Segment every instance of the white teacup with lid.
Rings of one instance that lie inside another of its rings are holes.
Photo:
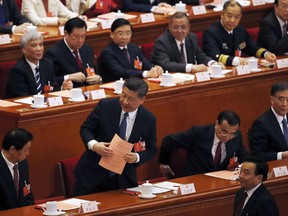
[[[250,71],[254,71],[258,70],[258,58],[252,57],[247,60]]]
[[[83,101],[84,99],[83,92],[82,94],[82,89],[80,88],[73,88],[75,89],[71,89],[71,96],[70,100],[73,101]]]
[[[144,198],[149,198],[153,197],[153,192],[152,194],[153,190],[153,185],[147,180],[146,182],[142,184],[141,196]]]
[[[175,4],[175,7],[176,11],[182,12],[186,13],[186,5],[184,2],[183,4],[181,0],[180,2]]]
[[[118,10],[116,14],[115,15],[115,19],[121,18],[125,18],[125,14],[120,11],[122,10]]]
[[[121,77],[119,81],[118,79],[115,83],[115,89],[114,93],[119,94],[123,93],[122,92],[122,90],[124,82],[123,78]]]
[[[176,84],[173,83],[173,79],[172,74],[168,73],[168,71],[164,71],[166,72],[161,75],[162,81],[160,84],[162,86],[172,86]]]

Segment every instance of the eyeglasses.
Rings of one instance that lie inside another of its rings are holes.
[[[235,133],[230,133],[224,129],[220,129],[222,128],[218,125],[219,131],[220,132],[222,136],[233,138],[237,137],[239,133],[237,132],[239,131],[233,132]]]

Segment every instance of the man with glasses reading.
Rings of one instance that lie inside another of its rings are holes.
[[[280,160],[288,157],[288,134],[287,123],[288,101],[288,82],[282,83],[277,83],[272,86],[270,99],[271,101],[271,107],[254,122],[248,136],[250,144],[251,153],[260,157],[267,161],[276,160]]]
[[[218,117],[215,124],[200,126],[194,126],[187,130],[187,131],[167,136],[162,140],[159,156],[160,170],[163,176],[173,176],[173,171],[170,167],[170,156],[173,150],[177,148],[185,148],[187,151],[187,157],[182,175],[186,176],[214,171],[223,170],[230,168],[231,162],[230,160],[234,160],[233,163],[242,163],[248,155],[247,151],[243,145],[241,132],[239,131],[240,119],[238,115],[232,111],[222,111]]]
[[[100,61],[103,68],[103,78],[104,82],[109,82],[117,80],[121,78],[125,79],[132,76],[136,76],[142,78],[154,78],[158,77],[163,73],[163,69],[159,66],[155,66],[148,61],[143,54],[140,48],[137,45],[129,43],[131,39],[133,30],[131,24],[126,19],[120,18],[114,21],[111,26],[111,30],[110,35],[112,42],[102,51]]]

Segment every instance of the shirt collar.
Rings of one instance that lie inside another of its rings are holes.
[[[136,116],[136,114],[138,110],[138,107],[137,109],[131,112],[128,112],[129,116],[127,117],[130,119],[134,119]],[[125,114],[123,113],[126,113],[123,109],[121,112],[121,116]]]
[[[1,151],[2,156],[4,159],[9,169],[10,170],[14,169],[12,168],[18,163],[14,164],[8,160],[5,156],[3,152],[4,150]]]
[[[249,199],[252,195],[262,183],[259,184],[255,187],[247,191],[246,192]]]
[[[71,48],[68,44],[65,38],[66,37],[63,38],[64,42],[68,48],[71,52],[71,53],[75,50],[71,49]]]
[[[25,58],[27,62],[33,71],[35,71],[35,68],[38,67],[39,67],[39,60],[37,64],[35,64],[31,62],[26,58]]]
[[[222,20],[220,20],[220,22],[223,27],[227,32],[229,34],[233,34],[233,30],[230,31],[225,28],[222,22]]]
[[[275,14],[277,19],[280,25],[282,31],[282,29],[283,25],[287,22],[284,22],[280,17],[279,18],[275,12]]]
[[[275,116],[280,125],[281,125],[284,117],[286,120],[287,122],[286,115],[285,116],[281,116],[275,112],[275,111],[271,105],[271,109]]]

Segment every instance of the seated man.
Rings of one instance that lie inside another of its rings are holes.
[[[149,12],[165,14],[163,13],[169,13],[173,8],[172,6],[166,3],[164,2],[166,1],[160,1],[160,3],[158,4],[159,1],[155,0],[132,0],[123,0],[123,5],[122,10],[127,12],[132,11]]]
[[[97,72],[93,64],[94,57],[94,53],[92,47],[84,42],[85,40],[87,28],[86,22],[77,17],[71,19],[67,21],[64,27],[64,38],[55,45],[46,51],[45,56],[53,61],[55,66],[55,72],[58,83],[62,83],[64,79],[73,81],[73,87],[79,87],[85,85],[89,85],[96,84],[102,82],[102,78],[98,75],[93,72],[88,72],[92,69]]]
[[[145,163],[154,158],[156,151],[156,119],[154,115],[145,109],[142,105],[145,101],[145,97],[148,91],[148,84],[143,80],[136,77],[131,77],[125,80],[120,98],[111,98],[101,100],[87,118],[81,127],[80,132],[86,150],[80,159],[74,171],[76,181],[74,191],[74,196],[88,194],[105,191],[133,187],[137,186],[137,177],[136,168],[140,165]],[[109,147],[111,141],[116,133],[124,140],[132,144],[141,142],[145,147],[138,150],[135,148],[124,156],[126,164],[121,175],[117,174],[106,169],[98,164],[101,158],[109,158],[114,154],[113,150]]]
[[[273,11],[268,15],[264,18],[260,25],[260,28],[258,36],[258,44],[270,50],[276,54],[277,55],[284,55],[284,53],[288,53],[288,38],[287,29],[288,15],[287,11],[288,5],[288,0],[275,0],[274,5],[274,11]]]
[[[192,72],[207,71],[209,68],[205,65],[210,65],[216,62],[211,58],[205,55],[197,45],[197,38],[195,34],[190,32],[190,26],[188,17],[185,13],[181,12],[177,12],[171,17],[169,25],[169,29],[156,40],[151,56],[151,61],[156,64],[159,64],[165,70],[176,72]]]
[[[144,78],[151,77],[158,77],[162,74],[163,70],[160,66],[155,66],[148,61],[144,56],[140,48],[136,45],[130,43],[131,38],[133,29],[130,23],[126,20],[122,18],[118,18],[112,23],[110,35],[112,42],[102,51],[100,61],[103,68],[103,78],[104,82],[108,82],[118,80],[121,78],[125,79],[131,76],[144,77]]]
[[[34,204],[34,198],[31,190],[29,178],[28,164],[26,158],[29,154],[29,151],[31,147],[31,141],[33,138],[32,134],[21,128],[17,128],[10,131],[8,131],[3,140],[2,145],[2,150],[0,156],[0,211],[15,208],[26,206]]]
[[[246,64],[246,58],[241,57],[242,52],[249,56],[255,56],[259,58],[264,58],[270,61],[275,61],[276,57],[274,54],[269,52],[263,48],[261,48],[256,44],[254,43],[243,26],[239,25],[242,15],[242,7],[237,1],[231,0],[225,3],[223,7],[223,11],[221,13],[221,20],[211,26],[204,32],[203,39],[203,49],[205,53],[217,61],[221,62],[225,65],[233,66],[242,65]]]
[[[43,56],[44,50],[43,39],[40,33],[36,32],[30,32],[24,34],[20,41],[20,46],[24,55],[16,64],[11,70],[8,76],[8,79],[6,87],[6,97],[9,98],[38,94],[51,91],[57,91],[61,89],[56,80],[54,72],[54,67],[53,62]],[[73,85],[71,81],[67,80],[62,82],[62,89],[72,89]]]
[[[235,198],[234,205],[233,216],[240,216],[251,215],[255,216],[258,215],[265,216],[263,215],[275,216],[279,216],[279,211],[276,203],[271,193],[267,189],[263,183],[267,179],[268,175],[269,168],[267,163],[263,160],[256,158],[252,157],[245,160],[241,167],[239,176],[239,180],[241,188],[237,193]]]
[[[78,14],[72,12],[65,7],[60,0],[47,0],[43,1],[33,0],[23,0],[22,5],[22,14],[26,15],[32,22],[35,25],[40,26],[42,25],[47,26],[51,26],[64,25],[67,21],[68,19],[79,16],[78,15]]]
[[[255,155],[262,158],[267,161],[276,160],[280,160],[284,158],[288,158],[288,131],[287,127],[288,99],[288,83],[277,83],[272,86],[270,99],[271,101],[271,107],[254,122],[248,136],[252,155]]]
[[[30,21],[24,16],[21,14],[16,4],[15,0],[0,0],[0,34],[6,34],[23,33],[23,31],[27,25],[30,25]]]
[[[66,0],[66,5],[68,9],[78,14],[82,14],[87,16],[88,18],[92,18],[97,16],[101,14],[109,13],[111,11],[117,11],[117,10],[119,7],[117,3],[117,0]]]
[[[187,157],[183,173],[183,176],[187,176],[191,175],[228,169],[232,168],[243,162],[248,155],[247,151],[243,145],[241,132],[239,131],[240,119],[237,114],[231,111],[224,111],[219,114],[215,124],[211,125],[198,126],[194,126],[186,131],[179,133],[166,136],[162,141],[159,155],[160,171],[165,176],[173,175],[173,170],[171,173],[170,165],[170,156],[173,149],[179,148],[183,148],[187,149]]]

